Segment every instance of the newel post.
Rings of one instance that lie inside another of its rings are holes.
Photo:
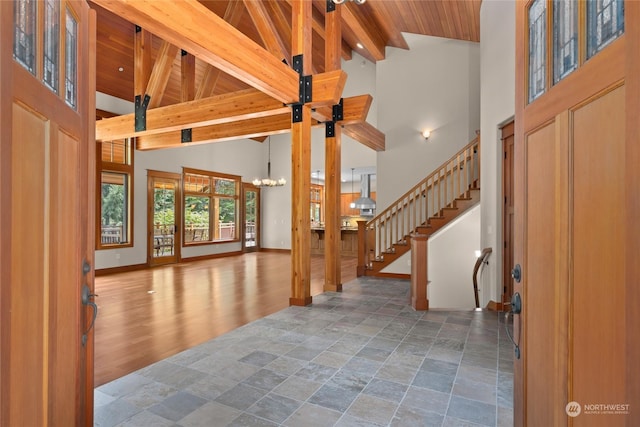
[[[428,252],[427,250],[428,236],[424,234],[412,234],[411,239],[411,247],[412,251],[411,260],[411,305],[416,310],[428,310],[429,304],[427,293],[428,277],[427,270]]]
[[[358,231],[357,240],[358,244],[357,255],[357,277],[364,276],[367,264],[365,256],[367,252],[366,243],[366,225],[367,221],[363,220],[357,220],[358,227]]]

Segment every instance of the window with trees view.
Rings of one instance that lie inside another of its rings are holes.
[[[96,249],[103,249],[132,246],[132,226],[133,208],[132,201],[133,175],[133,148],[130,138],[113,141],[103,141],[98,143],[98,155],[97,164],[99,188],[97,192],[97,201],[98,205],[96,210],[98,217],[97,224]],[[108,117],[109,113],[99,113],[97,118]]]
[[[185,244],[224,242],[238,240],[238,230],[237,226],[240,182],[240,177],[231,175],[192,169],[184,168],[183,173],[184,207],[184,235],[183,240]]]

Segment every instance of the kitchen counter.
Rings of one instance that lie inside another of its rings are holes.
[[[357,257],[358,231],[358,227],[341,227],[341,256],[350,257]],[[324,227],[311,227],[311,255],[324,255],[324,243],[325,239],[324,235],[325,231]]]

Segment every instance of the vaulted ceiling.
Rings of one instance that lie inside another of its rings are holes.
[[[385,47],[409,48],[401,33],[405,32],[470,41],[479,41],[479,13],[481,0],[369,0],[362,4],[347,0],[341,7],[342,34],[341,57],[345,60],[351,59],[354,52],[373,62],[385,59]],[[227,74],[221,72],[197,57],[193,59],[192,93],[185,95],[183,71],[185,65],[180,53],[184,46],[173,46],[154,35],[150,35],[151,60],[156,68],[162,67],[159,95],[154,98],[149,108],[166,107],[191,99],[204,99],[249,89],[249,85]],[[279,59],[291,65],[291,0],[199,0],[201,4]],[[97,11],[97,75],[96,88],[100,92],[130,101],[137,95],[134,86],[134,36],[138,22],[131,22],[101,7],[97,0],[90,5]],[[325,20],[326,0],[313,0],[312,66],[314,75],[325,72]],[[216,30],[211,30],[211,37],[216,37]]]

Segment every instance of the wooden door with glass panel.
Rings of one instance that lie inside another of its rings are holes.
[[[515,212],[514,293],[511,306],[514,317],[515,364],[514,371],[514,425],[519,426],[565,425],[584,426],[626,426],[628,413],[600,412],[592,405],[615,403],[621,412],[629,409],[625,390],[629,372],[639,372],[629,368],[638,361],[626,360],[625,343],[630,329],[625,326],[626,305],[619,300],[625,295],[625,231],[636,219],[626,215],[625,149],[638,141],[628,132],[626,106],[635,105],[635,115],[639,114],[637,101],[629,95],[626,78],[630,74],[636,80],[640,69],[625,65],[630,55],[628,29],[638,34],[639,13],[624,16],[628,1],[592,1],[588,2],[536,0],[517,4],[517,54],[516,87],[524,89],[516,93],[515,169]]]
[[[180,261],[181,233],[181,211],[180,207],[181,193],[181,175],[172,173],[155,171],[148,171],[148,259],[150,265],[156,265],[174,263]]]
[[[0,425],[7,426],[93,425],[93,322],[97,313],[93,292],[93,271],[95,192],[95,16],[84,1],[23,1],[0,1],[0,28],[2,32],[0,55],[0,164],[0,243]]]

